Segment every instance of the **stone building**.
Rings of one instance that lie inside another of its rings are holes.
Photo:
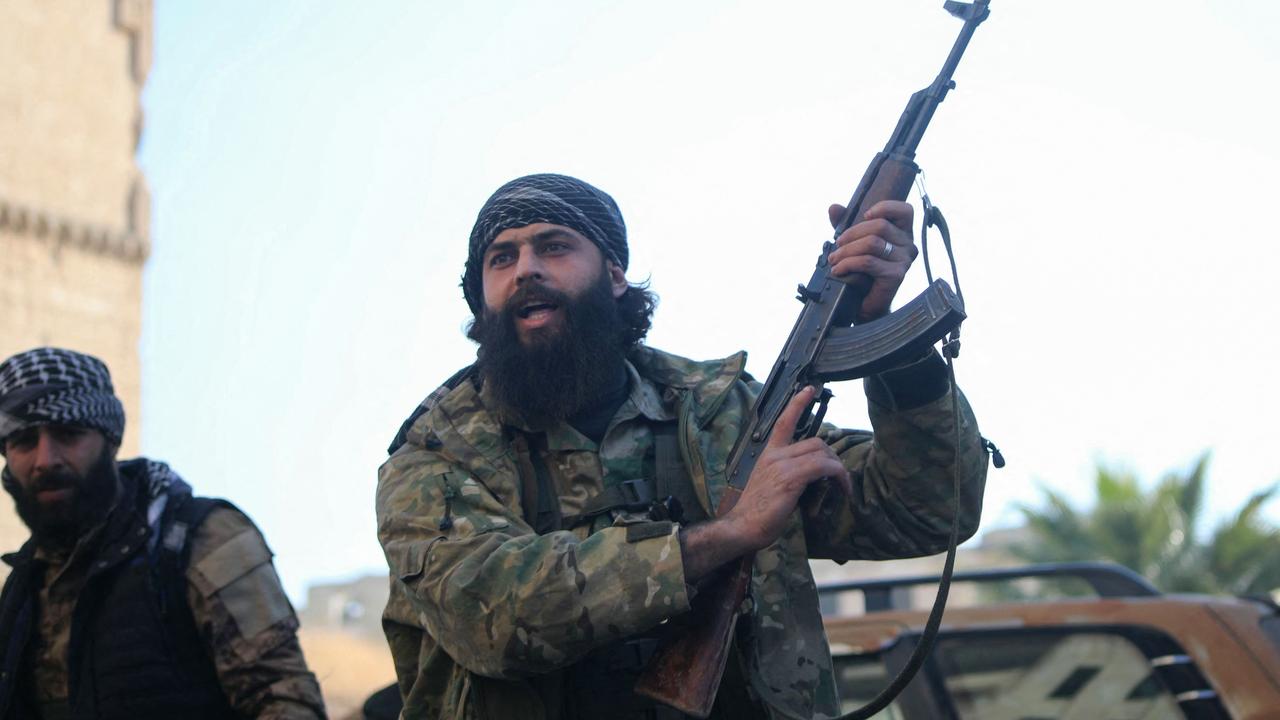
[[[380,643],[385,642],[381,622],[381,613],[387,602],[389,594],[389,582],[385,573],[360,577],[346,582],[314,584],[307,588],[306,605],[299,613],[300,622],[307,629],[338,631]]]
[[[60,345],[98,355],[110,366],[128,418],[121,456],[138,454],[140,421],[140,361],[142,271],[148,252],[148,190],[135,158],[143,123],[140,98],[151,60],[152,0],[0,0],[0,69],[0,258],[0,358],[38,345]],[[0,549],[13,549],[27,536],[6,496],[0,504]]]

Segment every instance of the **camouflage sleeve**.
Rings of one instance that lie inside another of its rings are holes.
[[[955,420],[951,391],[944,375],[939,383],[937,373],[946,371],[935,355],[920,362],[932,365],[902,374],[914,381],[899,392],[885,390],[883,377],[868,381],[869,413],[875,434],[826,426],[820,435],[832,445],[850,472],[854,497],[848,499],[837,485],[827,483],[810,489],[803,501],[806,540],[810,556],[837,560],[915,557],[943,552],[948,544],[952,517],[955,464]],[[960,426],[959,472],[961,485],[960,540],[967,539],[976,531],[980,516],[988,461],[971,408],[957,389]],[[921,386],[936,388],[921,395]]]
[[[583,539],[568,530],[538,535],[523,520],[518,509],[502,502],[487,486],[433,452],[411,443],[403,447],[380,468],[377,501],[379,535],[392,575],[392,599],[384,615],[384,627],[420,628],[460,665],[483,676],[509,678],[541,674],[570,664],[593,648],[649,628],[689,608],[676,526],[665,522],[606,528]],[[409,633],[400,632],[408,642],[392,642],[397,669],[409,671],[418,650]],[[514,477],[503,495],[519,506]]]
[[[271,562],[271,553],[258,530],[245,515],[226,507],[213,510],[193,536],[187,574],[189,604],[199,632],[209,649],[220,684],[231,706],[242,716],[267,720],[313,720],[326,717],[317,679],[307,669],[296,634],[298,622]]]

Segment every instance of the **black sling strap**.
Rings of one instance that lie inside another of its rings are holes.
[[[544,534],[570,526],[564,525],[559,509],[559,495],[545,462],[546,438],[545,433],[528,433],[516,430],[513,437],[521,478],[521,491],[522,509],[525,519],[538,534]]]
[[[678,443],[678,429],[676,421],[660,423],[654,429],[656,489],[656,495],[658,499],[673,498],[681,516],[678,520],[687,524],[708,519],[694,488],[691,476],[681,458]]]
[[[685,474],[683,464],[680,460],[676,438],[676,430],[675,423],[667,422],[654,426],[653,437],[655,457],[655,496],[659,498],[671,496],[677,487],[688,483],[679,482]]]
[[[212,658],[205,651],[201,643],[192,641],[201,636],[188,603],[186,572],[190,563],[193,537],[212,511],[219,508],[238,509],[228,501],[217,498],[189,496],[181,498],[170,498],[176,505],[166,509],[164,518],[160,524],[161,535],[152,555],[160,613],[170,634],[169,641],[178,662],[193,676],[216,677]]]
[[[190,496],[170,499],[177,504],[166,509],[164,521],[160,524],[161,537],[153,555],[159,572],[161,613],[167,616],[171,607],[186,605],[186,580],[185,575],[191,555],[191,539],[207,517],[215,509],[221,507],[236,509],[229,501],[213,498]]]
[[[423,415],[430,411],[435,405],[463,382],[469,380],[474,380],[476,376],[476,369],[474,365],[468,365],[455,373],[439,387],[433,391],[420,403],[403,423],[387,449],[388,455],[394,454],[397,450],[407,442],[408,434],[415,422]]]

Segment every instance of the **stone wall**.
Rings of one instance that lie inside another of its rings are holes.
[[[60,345],[97,355],[109,365],[128,418],[121,456],[137,455],[141,420],[139,342],[141,327],[142,267],[148,253],[149,196],[134,156],[142,129],[141,92],[151,60],[151,1],[145,0],[0,0],[0,25],[5,31],[0,47],[0,151],[0,358],[38,345]],[[7,500],[0,502],[0,548],[15,548],[26,535]]]

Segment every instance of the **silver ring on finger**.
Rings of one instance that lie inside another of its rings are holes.
[[[886,260],[890,258],[894,247],[893,244],[886,240],[884,242],[884,246],[880,254],[882,258]]]

